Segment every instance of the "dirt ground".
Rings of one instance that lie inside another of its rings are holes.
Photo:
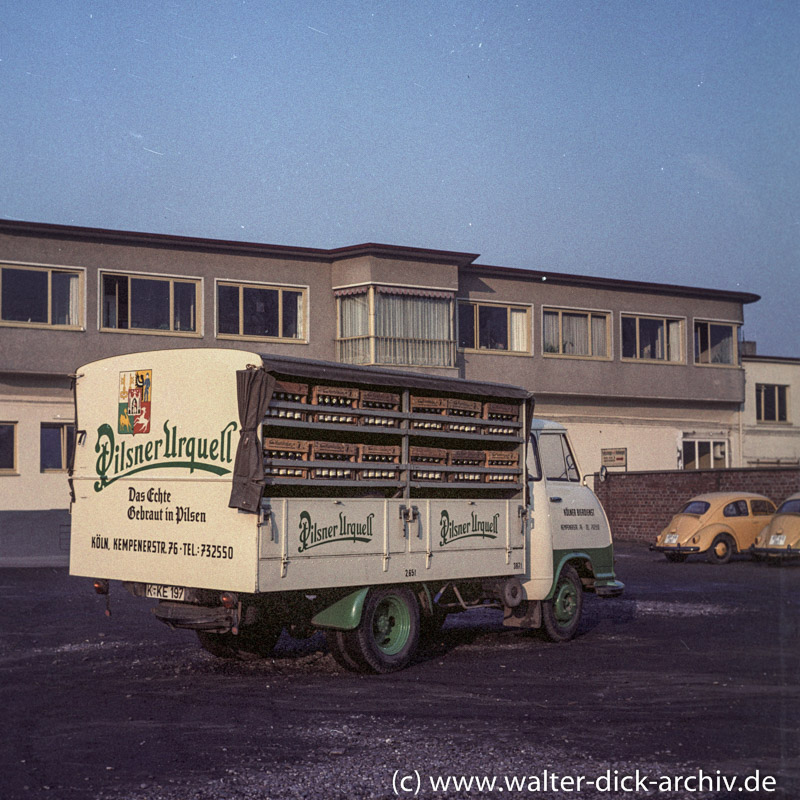
[[[0,743],[1,799],[50,798],[65,800],[243,800],[247,798],[446,798],[521,797],[800,798],[800,565],[771,566],[738,557],[726,566],[711,566],[700,560],[674,565],[638,544],[617,547],[617,573],[628,589],[620,599],[587,598],[579,637],[567,644],[550,644],[531,633],[503,630],[498,611],[482,611],[450,618],[435,645],[402,673],[376,677],[342,672],[326,651],[323,636],[295,642],[284,635],[272,660],[224,662],[201,650],[193,633],[168,630],[148,613],[151,602],[133,598],[113,583],[110,618],[104,616],[105,600],[93,594],[89,581],[56,569],[0,570],[0,676],[4,729]]]

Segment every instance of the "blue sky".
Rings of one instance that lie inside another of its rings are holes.
[[[2,218],[324,248],[370,241],[480,253],[479,263],[754,292],[764,299],[745,308],[745,331],[763,354],[800,356],[796,317],[800,277],[800,2],[767,0],[715,2],[523,2],[339,0],[332,2],[37,0],[0,2],[0,214]]]

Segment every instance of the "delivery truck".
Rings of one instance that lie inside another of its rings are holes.
[[[347,669],[377,673],[402,669],[413,659],[419,643],[437,632],[448,614],[489,607],[502,609],[504,625],[541,629],[555,642],[573,638],[580,620],[584,591],[608,598],[624,590],[614,573],[612,541],[606,514],[581,476],[564,426],[535,418],[532,393],[519,387],[382,368],[307,360],[231,349],[189,348],[136,353],[104,359],[80,367],[74,378],[77,439],[71,471],[71,574],[93,578],[96,591],[106,595],[113,580],[138,597],[156,599],[152,613],[170,627],[195,630],[204,648],[221,657],[268,656],[283,631],[300,638],[324,630],[329,651]]]

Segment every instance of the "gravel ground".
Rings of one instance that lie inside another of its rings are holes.
[[[800,630],[800,565],[768,566],[740,558],[721,568],[694,561],[675,565],[637,545],[618,546],[617,573],[628,587],[625,596],[611,600],[588,598],[579,637],[567,644],[553,645],[530,633],[504,630],[497,612],[485,611],[451,617],[434,645],[403,673],[374,677],[344,673],[327,653],[322,635],[298,642],[284,635],[272,659],[243,662],[224,662],[200,650],[192,633],[171,631],[150,616],[147,603],[113,586],[110,619],[86,579],[70,578],[64,570],[5,570],[0,573],[0,603],[5,621],[0,636],[0,690],[6,724],[0,750],[3,775],[2,800],[51,797],[60,800],[278,800],[282,798],[469,798],[500,797],[663,798],[800,798]],[[449,776],[497,778],[494,787],[476,784],[435,788],[430,781]],[[775,777],[777,791],[749,791],[742,782],[756,775]],[[664,780],[699,775],[707,778],[696,790],[668,787]],[[584,777],[580,792],[552,780]],[[723,789],[722,778],[738,780],[732,790]],[[521,789],[504,780],[524,777]],[[625,776],[631,783],[610,791]]]

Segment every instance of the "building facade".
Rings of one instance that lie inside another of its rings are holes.
[[[67,472],[75,421],[69,379],[82,363],[127,352],[184,347],[240,348],[313,359],[379,365],[525,386],[537,396],[537,414],[567,423],[584,472],[601,468],[636,470],[743,466],[745,375],[739,354],[744,305],[759,299],[750,293],[625,281],[476,264],[477,254],[372,244],[322,250],[6,221],[0,223],[0,563],[51,563],[54,553],[64,553],[69,528]]]

